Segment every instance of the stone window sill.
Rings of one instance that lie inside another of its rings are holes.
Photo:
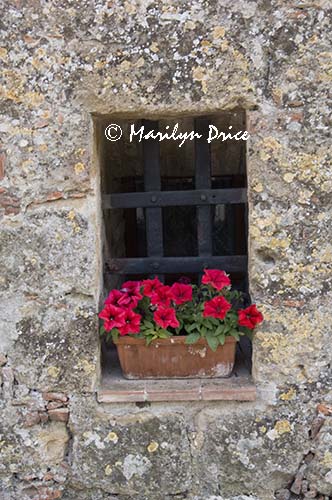
[[[102,382],[97,393],[97,399],[99,403],[153,402],[200,401],[254,401],[256,398],[256,388],[250,374],[249,368],[244,357],[238,354],[234,370],[231,377],[224,379],[176,379],[154,380],[128,380],[123,377],[121,371],[117,357],[113,354],[107,361],[104,367]]]

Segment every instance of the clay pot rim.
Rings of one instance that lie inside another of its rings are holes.
[[[166,339],[161,338],[155,339],[150,343],[156,345],[156,344],[165,345],[184,344],[187,336],[183,335],[179,335],[177,336],[173,336]],[[118,339],[114,340],[114,343],[122,345],[128,344],[143,345],[147,347],[145,338],[137,338],[126,335],[124,336],[119,336]],[[193,344],[185,344],[189,346],[192,345],[194,346],[197,345],[207,345],[207,339],[202,337]],[[235,343],[238,341],[234,337],[230,336],[226,336],[225,343]]]

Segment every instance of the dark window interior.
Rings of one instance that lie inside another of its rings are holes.
[[[98,145],[100,153],[105,237],[105,267],[104,278],[106,294],[111,288],[118,287],[125,279],[140,279],[157,275],[167,284],[184,276],[197,283],[205,266],[223,269],[229,273],[234,287],[248,294],[247,263],[246,142],[241,140],[213,141],[209,146],[206,139],[209,124],[215,125],[219,131],[228,132],[231,125],[233,133],[246,130],[245,114],[242,110],[201,117],[181,117],[157,120],[121,120],[117,118],[98,121],[102,141]],[[179,132],[197,130],[205,134],[202,140],[186,141],[182,147],[178,146],[179,142],[171,140],[158,141],[153,139],[139,141],[137,136],[130,142],[130,126],[134,122],[136,131],[143,124],[147,133],[149,128],[161,131],[172,130],[177,122]],[[105,127],[110,123],[118,123],[123,131],[122,138],[116,142],[107,141],[104,135]]]

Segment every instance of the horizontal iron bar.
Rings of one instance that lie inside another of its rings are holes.
[[[127,208],[150,207],[182,206],[191,205],[205,205],[247,203],[247,192],[246,188],[226,188],[224,189],[206,189],[178,191],[154,191],[134,193],[121,193],[107,194],[103,195],[103,208],[107,209],[114,208]]]
[[[247,255],[238,255],[235,256],[179,257],[167,257],[155,258],[151,257],[143,258],[128,258],[110,259],[109,264],[110,272],[114,274],[140,274],[163,273],[169,273],[173,274],[182,273],[201,272],[206,268],[217,268],[225,270],[227,272],[238,272],[247,270]]]

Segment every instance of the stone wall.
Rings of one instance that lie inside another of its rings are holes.
[[[331,180],[328,121],[330,110],[328,96],[331,85],[330,0],[303,1],[267,0],[99,1],[74,1],[4,0],[1,9],[1,150],[0,154],[1,278],[0,325],[1,403],[0,470],[2,497],[6,500],[46,499],[193,500],[258,500],[332,497],[331,266]],[[100,203],[99,138],[94,134],[93,117],[147,117],[216,112],[237,108],[246,109],[251,138],[248,144],[248,165],[250,212],[250,285],[252,297],[264,311],[266,320],[254,341],[253,372],[259,395],[255,403],[152,404],[144,407],[132,404],[106,405],[97,404],[95,394],[100,378],[97,314],[102,286],[102,229]]]

